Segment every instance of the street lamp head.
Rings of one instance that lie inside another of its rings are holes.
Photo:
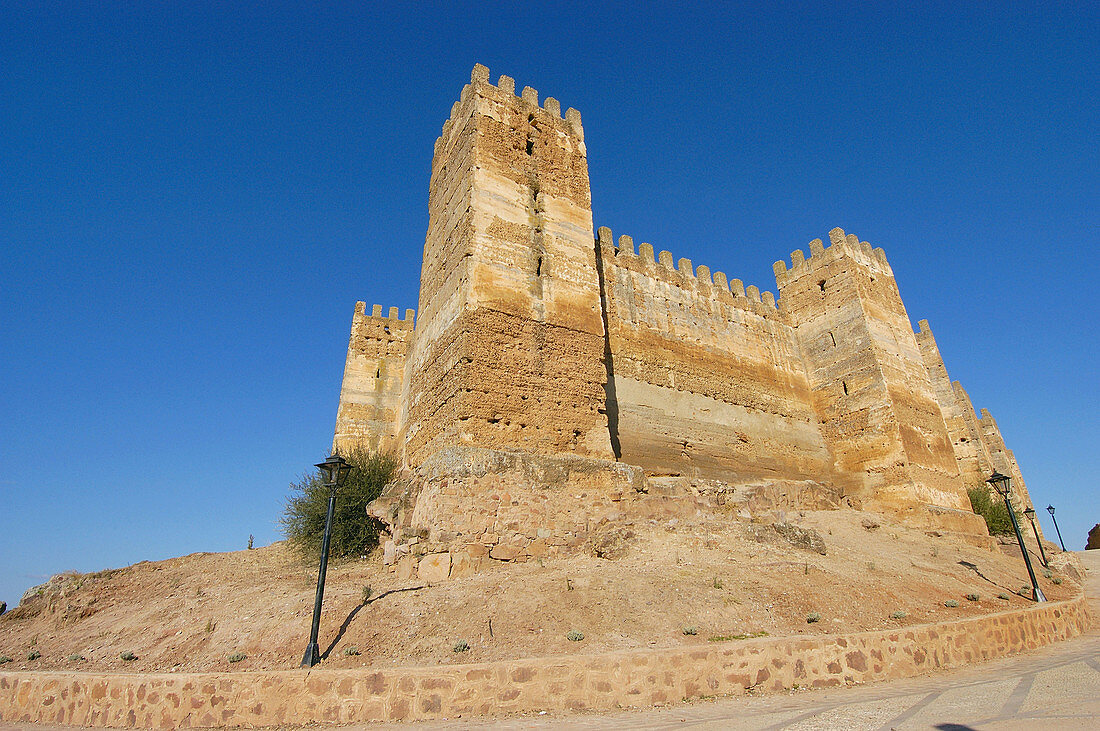
[[[1030,521],[1034,522],[1035,515],[1036,513],[1033,507],[1029,506],[1023,512],[1026,518]]]
[[[1010,493],[1010,477],[1009,477],[996,471],[985,481],[989,484],[1001,495],[1006,498]]]
[[[1048,512],[1052,517],[1053,519],[1055,512],[1055,507],[1052,505],[1048,505],[1046,509]]]
[[[337,488],[343,483],[351,469],[351,465],[345,461],[342,457],[334,453],[324,462],[314,465],[323,471],[325,478],[324,484],[328,487],[333,488]]]

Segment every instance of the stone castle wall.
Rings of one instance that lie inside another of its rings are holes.
[[[396,432],[404,387],[407,351],[414,332],[414,310],[406,310],[405,319],[398,319],[398,308],[391,308],[387,317],[382,316],[382,306],[374,305],[371,316],[366,314],[364,302],[358,302],[355,308],[338,409],[335,438],[336,443],[357,443],[374,450],[392,450],[398,446]]]
[[[407,478],[382,501],[390,527],[414,537],[434,531],[463,547],[510,524],[522,550],[539,539],[536,528],[570,512],[566,507],[483,513],[488,499],[467,481],[457,488],[437,467],[445,462],[464,475],[489,452],[502,464],[518,453],[544,461],[549,475],[568,470],[573,458],[640,468],[655,487],[677,479],[709,481],[768,495],[767,485],[787,485],[776,496],[805,495],[809,504],[831,503],[836,493],[895,512],[914,525],[946,524],[965,533],[984,535],[984,524],[971,513],[965,491],[995,468],[1012,476],[1027,499],[1018,467],[989,414],[978,418],[960,386],[952,384],[927,325],[915,334],[885,253],[836,228],[827,245],[818,239],[774,266],[780,297],[663,251],[593,227],[585,142],[580,116],[528,87],[517,97],[513,80],[503,75],[495,86],[481,65],[476,67],[435,144],[416,330],[404,326],[389,340],[377,337],[379,322],[357,309],[334,442],[389,446],[401,456]],[[520,485],[511,476],[509,494],[566,488],[548,483]],[[575,541],[577,531],[565,528],[554,540]]]
[[[610,230],[601,227],[599,234],[605,311],[608,329],[609,395],[608,408],[619,459],[656,475],[681,475],[721,480],[734,484],[767,478],[808,479],[832,483],[839,479],[813,410],[806,374],[795,331],[776,308],[774,297],[736,279],[730,284],[724,275],[681,258],[675,267],[670,252],[662,251],[655,261],[652,245],[642,243],[636,255],[631,237],[622,236],[614,247]]]

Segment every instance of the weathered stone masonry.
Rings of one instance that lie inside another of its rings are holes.
[[[397,452],[405,470],[373,508],[395,534],[386,559],[414,572],[421,556],[447,551],[451,567],[475,567],[484,556],[522,560],[575,547],[606,525],[638,516],[689,512],[708,502],[734,500],[750,513],[763,507],[835,507],[842,499],[893,512],[910,524],[984,536],[984,523],[970,512],[966,492],[996,468],[1014,477],[1024,505],[1030,504],[1018,467],[988,412],[978,418],[961,386],[952,383],[926,321],[915,334],[885,253],[838,229],[774,266],[780,297],[642,244],[593,225],[585,143],[580,114],[526,87],[519,96],[507,75],[492,85],[485,67],[477,65],[435,144],[417,318],[355,309],[334,444],[357,442]]]

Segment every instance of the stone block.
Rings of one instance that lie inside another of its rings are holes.
[[[396,571],[398,580],[409,580],[415,577],[417,572],[417,563],[415,558],[410,555],[405,555],[397,562]]]
[[[490,557],[497,560],[508,561],[514,560],[522,553],[523,548],[517,545],[511,544],[500,544],[493,546],[489,553]]]

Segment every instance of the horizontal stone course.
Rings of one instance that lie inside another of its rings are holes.
[[[828,687],[899,678],[1015,653],[1080,635],[1091,623],[1087,603],[1083,598],[935,625],[822,637],[765,638],[695,647],[609,653],[601,655],[539,658],[467,665],[409,668],[178,674],[106,674],[59,672],[0,672],[0,720],[128,728],[184,728],[200,726],[259,726],[292,723],[416,720],[540,710],[595,710],[656,705],[704,696],[805,687]]]

